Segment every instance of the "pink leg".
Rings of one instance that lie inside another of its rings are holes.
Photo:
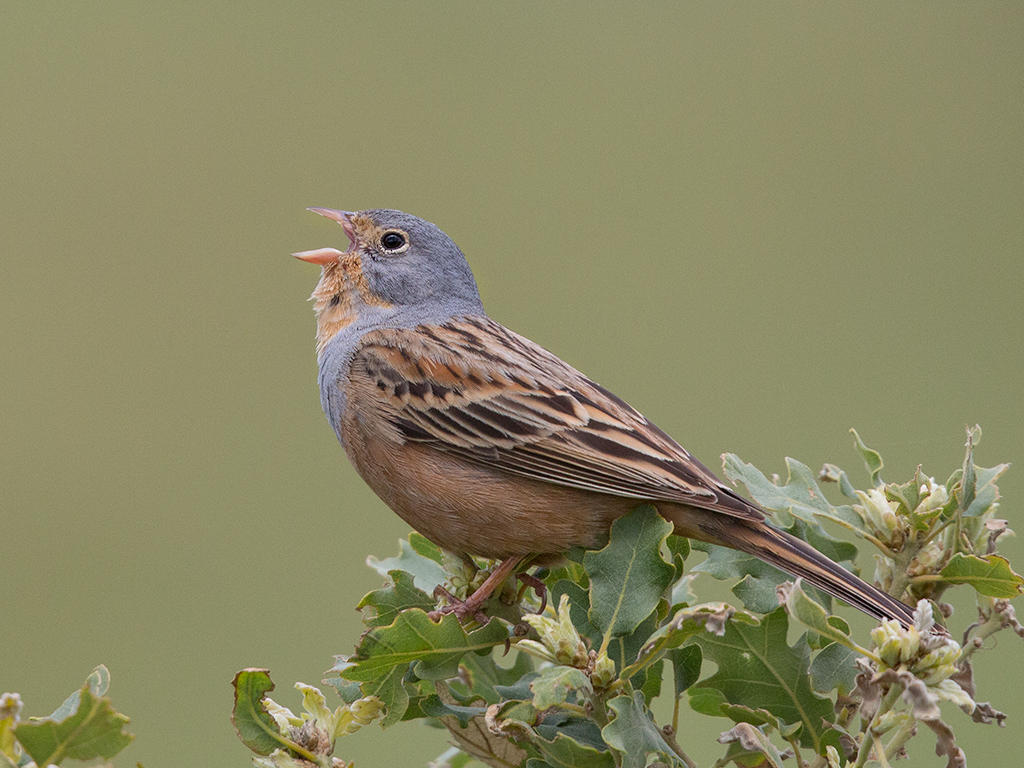
[[[522,558],[518,556],[504,559],[478,588],[464,601],[459,601],[440,586],[435,589],[435,596],[445,596],[452,603],[439,611],[431,612],[435,615],[454,612],[459,619],[463,620],[471,616],[481,623],[485,623],[487,619],[481,609],[496,589],[501,586],[514,570]]]

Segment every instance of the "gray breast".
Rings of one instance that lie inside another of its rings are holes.
[[[413,306],[409,307],[386,307],[363,305],[359,314],[359,319],[337,333],[322,350],[318,359],[320,398],[322,408],[340,443],[344,446],[341,429],[346,403],[345,386],[353,358],[367,333],[390,328],[413,328],[419,325],[441,324],[458,316],[478,316],[483,314],[482,307],[477,299],[454,307],[449,303],[434,307]]]

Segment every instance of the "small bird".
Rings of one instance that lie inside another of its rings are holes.
[[[722,482],[689,452],[631,406],[542,347],[487,317],[466,258],[456,244],[434,224],[400,211],[380,209],[352,212],[312,207],[308,209],[339,223],[350,241],[348,249],[322,248],[293,255],[323,268],[313,295],[321,406],[352,464],[373,491],[413,528],[447,551],[502,560],[485,582],[465,600],[448,607],[460,617],[477,616],[490,594],[522,565],[554,561],[572,547],[598,548],[607,540],[612,522],[643,502],[654,505],[679,535],[740,550],[806,581],[874,617],[913,625],[913,609],[848,572],[804,542],[768,524],[764,510]]]

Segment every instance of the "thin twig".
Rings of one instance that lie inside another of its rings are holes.
[[[908,714],[905,721],[897,728],[895,732],[886,745],[884,751],[886,758],[895,758],[903,748],[906,743],[916,732],[916,721],[912,716]]]
[[[683,762],[689,768],[697,768],[696,764],[681,748],[675,738],[675,729],[671,727],[663,727],[661,731],[663,738],[673,751]]]
[[[790,745],[793,750],[794,755],[798,768],[807,768],[807,764],[802,755],[799,749],[799,740],[794,735],[784,739],[786,740]]]
[[[870,721],[863,730],[863,737],[853,768],[863,768],[870,756],[876,743],[880,743],[876,738],[874,730],[878,723],[881,715],[890,710],[900,693],[900,687],[894,682],[883,698]]]

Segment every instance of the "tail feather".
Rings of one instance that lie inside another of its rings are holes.
[[[740,550],[807,582],[827,593],[846,602],[877,620],[894,619],[907,627],[913,626],[913,608],[866,582],[840,566],[805,542],[764,522],[723,515],[719,512],[691,506],[662,505],[658,507],[673,522],[678,534]]]
[[[730,540],[721,543],[752,555],[794,576],[800,577],[825,592],[842,600],[878,620],[895,619],[908,628],[914,625],[913,608],[866,582],[834,562],[805,542],[789,534],[764,524],[750,524],[738,526],[734,523],[730,528]]]

